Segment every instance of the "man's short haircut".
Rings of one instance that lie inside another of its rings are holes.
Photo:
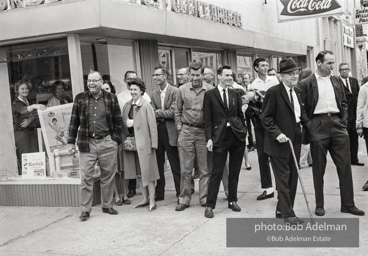
[[[201,70],[201,73],[204,74],[204,70],[206,69],[210,69],[212,72],[213,70],[212,67],[205,65],[207,66],[203,66]],[[215,72],[213,72],[213,73],[214,73]]]
[[[124,79],[127,79],[128,74],[136,74],[136,75],[138,74],[134,71],[126,71],[124,75]]]
[[[243,72],[245,73],[242,73],[242,75],[243,79],[246,75],[250,78],[248,79],[251,79],[251,75],[247,73]]]
[[[315,61],[317,62],[319,59],[323,64],[324,60],[326,54],[331,54],[331,55],[335,54],[333,52],[328,50],[323,50],[325,51],[320,51],[316,57]]]
[[[200,70],[203,75],[202,68],[202,63],[200,62],[191,62],[189,66],[189,70],[193,69],[193,70],[197,71]]]
[[[271,71],[276,71],[277,72],[275,68],[270,68],[269,70],[268,68],[268,73]]]
[[[139,78],[133,78],[127,82],[129,89],[131,85],[137,85],[140,89],[142,93],[143,96],[144,92],[145,94],[146,88],[145,84],[143,80]]]
[[[99,74],[100,78],[102,79],[103,76],[101,72],[94,70],[91,69],[88,74],[88,75],[96,73]]]
[[[178,72],[180,69],[185,69],[187,74],[189,73],[189,67],[182,65],[178,67],[180,68],[177,69]]]
[[[254,60],[256,61],[253,62],[253,66],[254,70],[258,73],[258,71],[254,68],[258,67],[260,62],[267,62],[267,60],[265,58],[261,57]]]
[[[159,70],[161,70],[162,73],[168,77],[169,76],[169,72],[168,71],[165,67],[161,66],[156,66],[154,69],[154,71]]]
[[[219,75],[222,75],[223,70],[226,69],[231,70],[231,67],[228,65],[222,65],[224,66],[219,67],[217,71],[218,76]]]
[[[349,64],[344,62],[345,63],[340,63],[339,66],[339,70],[342,68],[340,67],[345,65],[349,66]]]

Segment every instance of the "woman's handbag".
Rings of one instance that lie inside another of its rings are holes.
[[[130,151],[137,151],[135,137],[128,137],[130,136],[126,137],[124,141],[123,142],[123,150]]]

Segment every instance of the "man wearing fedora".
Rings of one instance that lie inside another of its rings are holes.
[[[328,150],[337,170],[339,181],[341,204],[341,212],[357,215],[365,215],[364,211],[360,210],[355,206],[353,184],[350,157],[350,148],[349,135],[347,130],[348,116],[348,108],[344,89],[338,78],[331,75],[335,62],[335,58],[333,52],[327,50],[319,52],[316,58],[317,69],[315,73],[304,80],[300,82],[300,88],[301,100],[305,109],[308,118],[305,126],[306,126],[311,147],[313,162],[312,168],[315,193],[316,208],[315,213],[318,217],[325,215],[324,202],[324,195],[323,191],[325,170],[327,161],[326,157]]]
[[[292,142],[298,160],[300,156],[301,144],[301,120],[306,119],[306,114],[301,105],[299,98],[294,89],[298,82],[300,71],[293,59],[287,59],[280,62],[280,73],[282,82],[279,84],[268,89],[265,96],[262,109],[261,118],[262,123],[265,129],[264,144],[264,152],[269,155],[275,178],[278,195],[278,202],[276,208],[276,218],[282,218],[292,225],[296,225],[304,221],[296,217],[294,210],[294,204],[297,187],[298,175],[291,149],[288,140]]]

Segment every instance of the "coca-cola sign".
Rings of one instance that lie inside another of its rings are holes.
[[[280,15],[289,16],[307,16],[325,13],[328,12],[341,8],[341,5],[336,1],[338,0],[280,0],[284,7]]]

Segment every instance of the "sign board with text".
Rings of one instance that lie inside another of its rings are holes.
[[[277,6],[279,22],[291,21],[293,20],[313,18],[318,17],[335,15],[344,12],[342,7],[338,0],[277,0]]]
[[[22,178],[28,178],[32,179],[37,178],[45,178],[46,176],[46,165],[45,152],[39,152],[37,153],[30,153],[22,154]]]

